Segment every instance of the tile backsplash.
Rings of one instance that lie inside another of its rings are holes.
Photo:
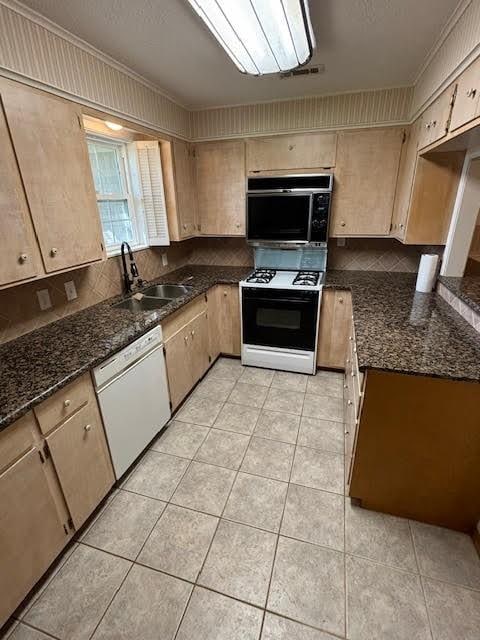
[[[111,257],[106,262],[21,285],[0,291],[0,343],[8,341],[23,334],[121,293],[122,286],[120,257]],[[198,264],[236,266],[253,266],[253,252],[243,238],[198,238],[182,242],[173,243],[169,247],[148,249],[136,252],[135,256],[141,277],[146,280],[151,280],[186,264]],[[416,272],[421,254],[427,247],[406,246],[394,240],[386,239],[347,239],[345,247],[338,247],[336,239],[329,242],[328,268],[346,270],[405,271]],[[43,312],[39,308],[36,291],[48,288],[53,307]],[[66,298],[64,283],[73,280],[79,297],[70,303]],[[166,252],[169,264],[163,267],[162,256]],[[434,251],[438,252],[439,247],[433,247]]]

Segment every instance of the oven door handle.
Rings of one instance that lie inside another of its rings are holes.
[[[252,302],[259,303],[257,302],[270,303],[289,303],[287,304],[293,303],[308,304],[315,303],[315,298],[313,297],[308,299],[290,298],[271,298],[255,297],[253,298],[249,297],[245,297],[243,302]]]

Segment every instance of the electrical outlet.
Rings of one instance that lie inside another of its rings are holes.
[[[74,281],[72,280],[73,281],[68,281],[64,283],[64,286],[68,302],[69,301],[71,301],[77,298],[77,293]]]
[[[340,238],[342,237],[338,238],[337,239],[337,246],[340,247],[345,247],[346,245],[346,238]]]
[[[42,311],[51,308],[52,306],[50,295],[48,289],[42,289],[44,290],[39,290],[36,292],[40,308]]]
[[[168,258],[167,253],[162,253],[162,264],[163,266],[167,266],[168,264]]]

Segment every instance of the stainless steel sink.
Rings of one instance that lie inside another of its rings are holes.
[[[192,291],[192,287],[183,285],[161,284],[159,285],[154,285],[147,288],[142,291],[145,296],[149,296],[157,298],[165,298],[171,300],[184,296]]]
[[[168,304],[172,299],[168,299],[156,297],[148,297],[144,296],[139,300],[132,297],[125,300],[114,305],[114,307],[126,309],[133,311],[145,311],[158,309]]]

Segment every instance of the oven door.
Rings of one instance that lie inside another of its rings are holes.
[[[248,192],[247,197],[247,241],[254,242],[291,243],[303,244],[309,242],[310,238],[311,214],[311,194],[294,192],[284,193],[262,193]]]
[[[262,288],[242,287],[242,314],[243,344],[315,352],[318,317],[318,309],[319,291],[300,291]]]

